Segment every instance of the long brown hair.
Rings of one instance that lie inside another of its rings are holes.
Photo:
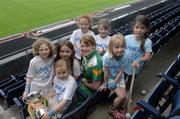
[[[150,28],[150,22],[149,18],[145,15],[137,15],[134,21],[134,25],[138,22],[142,24],[148,29]],[[147,31],[144,35],[144,39],[142,41],[140,46],[141,50],[144,50],[144,47],[145,41],[149,34]]]
[[[58,59],[62,59],[62,56],[61,58],[59,51],[60,53],[61,48],[64,46],[66,46],[71,49],[72,53],[70,58],[69,61],[70,67],[73,75],[73,64],[75,56],[75,52],[73,44],[68,40],[61,40],[58,45],[57,48],[57,54],[55,59],[55,63]]]

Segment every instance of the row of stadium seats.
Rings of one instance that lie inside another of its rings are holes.
[[[19,53],[22,51],[24,51],[30,48],[32,44],[35,40],[36,39],[28,38],[24,36],[24,37],[17,38],[6,42],[1,43],[0,46],[1,44],[0,51],[0,60],[6,57]]]
[[[178,16],[177,16],[159,29],[153,34],[151,35],[150,40],[153,42],[152,47],[153,53],[152,55],[156,54],[160,49],[161,48],[177,33],[179,30],[180,26],[179,22],[180,24],[180,17]]]
[[[163,7],[153,11],[147,14],[147,17],[148,15],[151,21],[151,26],[155,26],[151,28],[150,32],[154,32],[155,30],[161,26],[167,22],[165,21],[167,21],[174,17],[178,14],[180,7],[180,3],[178,2],[173,2],[170,4],[168,4]],[[114,19],[116,20],[113,20],[111,24],[112,24],[112,32],[111,30],[110,35],[114,34],[119,32],[124,34],[125,35],[129,34],[130,32],[131,34],[132,28],[132,21],[129,22],[123,25],[122,24],[122,20],[118,19]],[[175,14],[173,15],[170,14]],[[165,20],[162,19],[167,19]],[[155,27],[156,26],[158,27]]]
[[[150,17],[151,21],[153,21],[161,16],[163,16],[167,13],[179,7],[180,3],[178,2],[175,2],[171,3],[158,9],[153,11],[153,12],[148,13],[147,16]]]
[[[21,96],[24,90],[25,86],[25,82],[24,78],[26,74],[26,71],[15,75],[11,75],[10,77],[6,79],[1,81],[0,84],[0,99],[1,97],[4,101],[4,103],[7,107],[7,108],[14,104],[13,99],[14,97],[18,97]]]
[[[176,60],[172,63],[166,71],[166,72],[159,75],[159,77],[161,80],[155,87],[152,91],[148,96],[148,97],[145,101],[143,100],[139,100],[136,104],[143,108],[135,112],[131,119],[145,119],[152,117],[150,118],[157,119],[176,119],[180,118],[180,116],[178,115],[180,112],[180,101],[179,103],[180,97],[180,57],[180,53]],[[167,108],[170,108],[170,105],[172,105],[171,108],[172,109],[168,112],[167,113]],[[166,110],[166,115],[163,115],[163,114]]]
[[[0,52],[0,59],[2,59],[18,53],[24,51],[25,51],[30,48],[31,48],[32,43],[36,40],[35,39],[26,37],[27,36],[22,36],[22,37],[12,40],[1,43]],[[57,29],[53,31],[48,32],[41,35],[38,37],[45,37],[49,38],[53,40],[58,39],[64,36],[71,34],[77,27],[77,26],[78,25],[74,24],[63,28]],[[167,4],[163,7],[160,8],[156,10],[153,9],[150,13],[146,14],[149,15],[152,21],[154,21],[160,17],[160,16],[164,16],[164,14],[168,13],[171,11],[177,9],[175,8],[179,8],[179,4],[180,4],[178,0],[177,1],[173,1],[169,4]],[[110,33],[113,34],[119,32],[123,33],[125,35],[131,33],[131,30],[132,22],[125,24],[127,25],[122,25],[122,20],[121,22],[120,18],[113,21],[112,22],[112,30],[114,30]],[[154,27],[155,26],[157,26],[156,20]],[[160,27],[156,27],[158,28]],[[9,50],[6,50],[7,49]]]

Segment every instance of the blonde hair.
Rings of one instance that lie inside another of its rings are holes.
[[[56,61],[55,64],[55,72],[57,70],[61,70],[65,72],[70,71],[70,69],[69,62],[63,59],[60,59]]]
[[[54,55],[55,51],[55,46],[54,45],[49,39],[45,38],[40,38],[38,39],[33,43],[32,48],[32,52],[34,55],[35,56],[39,55],[39,49],[42,44],[46,44],[49,48],[50,50],[50,52],[48,57],[52,57]]]
[[[80,44],[83,43],[87,45],[95,46],[96,48],[96,42],[94,38],[93,37],[93,36],[88,35],[84,35],[80,40]]]
[[[113,57],[113,46],[116,44],[120,44],[122,40],[123,42],[123,46],[125,47],[126,46],[125,41],[125,39],[123,35],[119,33],[120,34],[117,34],[112,36],[110,41],[109,44],[108,50],[109,54]]]

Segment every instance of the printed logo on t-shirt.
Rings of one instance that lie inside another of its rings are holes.
[[[54,87],[56,91],[56,98],[59,100],[61,100],[64,92],[65,91],[65,87],[63,86],[55,85],[55,87]]]
[[[50,78],[52,66],[53,66],[53,63],[50,63],[50,64],[40,68],[38,72],[40,73],[44,73],[43,74],[42,80],[46,80]]]

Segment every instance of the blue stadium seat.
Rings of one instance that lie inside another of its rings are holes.
[[[16,77],[13,75],[12,74],[9,78],[5,79],[0,82],[0,89],[4,89],[4,88],[9,86],[13,84],[17,81]]]
[[[179,105],[180,107],[179,99],[180,95],[179,93],[180,81],[179,77],[176,77],[178,73],[180,70],[180,64],[179,66],[180,60],[180,55],[178,55],[176,60],[172,63],[166,71],[166,72],[159,75],[159,76],[162,80],[158,83],[152,92],[148,96],[146,100],[146,101],[141,100],[137,102],[137,105],[141,106],[143,109],[136,111],[133,115],[131,119],[142,119],[150,117],[151,118],[163,119],[167,118],[167,119],[175,117],[174,118],[174,119],[179,118],[176,116],[180,111]],[[162,115],[163,113],[171,104],[173,105],[171,110],[167,116]]]
[[[22,80],[20,80],[15,83],[7,87],[2,90],[1,88],[0,93],[0,94],[3,98],[6,105],[8,107],[13,104],[14,104],[13,99],[15,97],[20,97],[23,93],[25,86],[25,82]]]
[[[171,112],[169,115],[169,118],[172,118],[176,116],[180,116],[180,88],[176,93],[174,97],[173,96],[173,100]]]
[[[178,73],[180,70],[180,59],[179,55],[178,55],[176,60],[174,61],[173,62],[168,68],[165,72],[165,74],[166,74],[171,77],[175,78]]]
[[[90,99],[91,101],[91,97],[88,97],[80,106],[76,108],[72,111],[68,113],[61,117],[63,118],[60,119],[86,119],[87,117],[88,110]]]
[[[27,110],[27,105],[22,101],[22,97],[17,98],[16,96],[14,99],[13,97],[13,100],[16,106],[19,110],[21,119],[27,119],[25,118],[29,116],[29,114]]]

